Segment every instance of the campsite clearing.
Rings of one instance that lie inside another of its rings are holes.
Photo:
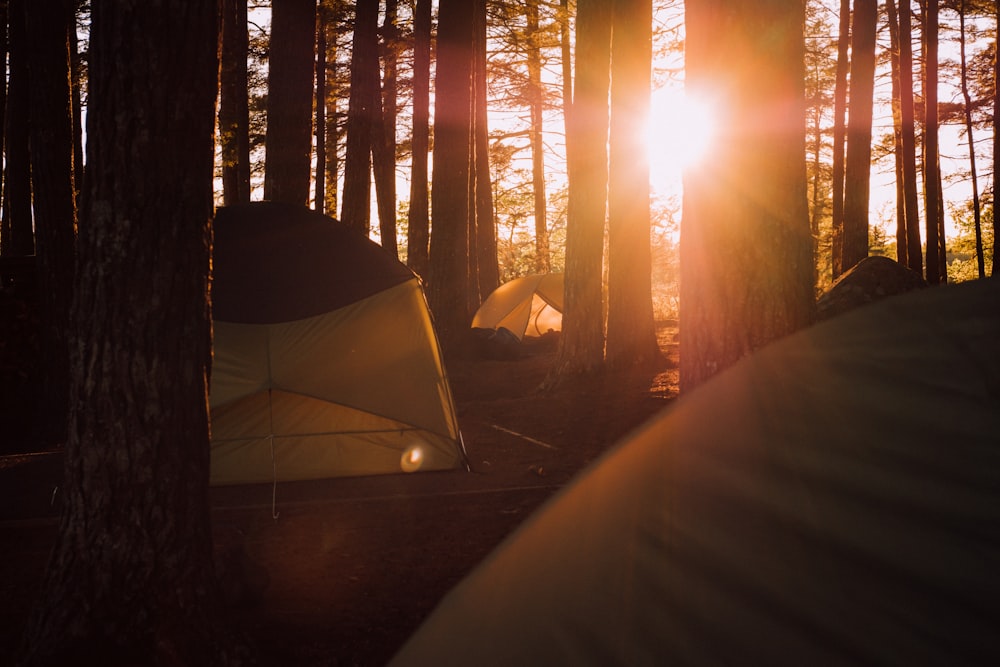
[[[667,359],[664,366],[627,377],[611,377],[542,394],[535,391],[555,361],[554,345],[537,344],[513,361],[471,360],[448,362],[447,369],[472,472],[450,471],[359,477],[213,488],[213,520],[216,548],[234,599],[233,618],[259,645],[265,665],[384,665],[447,591],[568,480],[608,450],[621,437],[668,404],[677,394],[677,326],[671,322],[659,327],[660,342]],[[16,456],[12,452],[31,450],[22,443],[20,450],[7,448],[0,460],[0,529],[5,553],[0,565],[0,665],[9,663],[44,569],[46,557],[55,534],[60,460],[58,452]]]

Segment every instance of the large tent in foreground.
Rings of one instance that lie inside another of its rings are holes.
[[[521,341],[525,336],[541,336],[551,331],[561,331],[564,287],[563,273],[550,274],[535,274],[514,279],[500,286],[490,294],[477,311],[472,322],[472,328],[491,329],[507,328]]]
[[[341,223],[305,208],[270,202],[220,208],[214,223],[213,284],[214,357],[210,393],[212,441],[211,479],[213,484],[253,483],[463,467],[466,463],[452,398],[435,333],[419,280],[381,247]]]
[[[924,289],[866,306],[789,337],[754,354],[687,395],[624,442],[546,506],[445,597],[436,610],[396,656],[392,665],[831,665],[1000,664],[1000,282],[996,280]]]

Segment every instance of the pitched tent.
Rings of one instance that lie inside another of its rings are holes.
[[[527,336],[540,336],[552,330],[561,331],[564,286],[562,274],[555,274],[536,274],[518,278],[503,284],[490,294],[475,314],[472,323],[472,327],[497,329],[503,327],[511,331],[520,340]]]
[[[266,201],[218,209],[214,226],[213,283],[214,356],[210,395],[212,438],[211,480],[213,484],[252,483],[464,467],[466,463],[452,398],[435,333],[420,283],[415,275],[376,244],[341,223],[305,208]]]
[[[1000,618],[1000,345],[1000,282],[996,280],[921,290],[864,307],[787,338],[752,355],[685,396],[618,447],[535,515],[450,593],[390,664],[402,665],[939,664],[1000,664],[996,619]]]

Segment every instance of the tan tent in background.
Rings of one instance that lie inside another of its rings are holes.
[[[452,398],[435,333],[419,280],[382,248],[341,223],[305,208],[266,201],[219,209],[214,224],[213,283],[214,356],[210,396],[212,439],[211,483],[216,484],[254,483],[464,467],[466,463]]]
[[[506,328],[520,340],[527,336],[541,336],[551,331],[561,331],[564,286],[562,274],[534,274],[509,281],[492,292],[477,311],[472,322],[472,328],[493,329]]]
[[[615,665],[1000,665],[1000,324],[1000,281],[992,280],[919,290],[852,311],[767,346],[683,397],[582,476],[533,517],[450,593],[390,664],[400,666]]]

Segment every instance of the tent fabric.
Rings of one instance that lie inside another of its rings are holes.
[[[624,442],[550,502],[449,593],[390,664],[397,665],[938,664],[1000,664],[1000,573],[1000,282],[993,280],[921,290],[858,309],[767,346],[688,394]]]
[[[376,245],[336,221],[304,209],[263,203],[219,211],[215,236],[214,285],[226,288],[213,293],[214,357],[210,396],[212,436],[212,484],[249,483],[458,468],[466,464],[453,402],[431,317],[418,278]],[[301,262],[295,260],[300,249],[306,249]],[[260,276],[247,268],[258,263]],[[331,261],[319,261],[327,250]]]
[[[564,287],[563,273],[551,274],[535,274],[515,279],[503,284],[491,293],[475,313],[472,323],[473,328],[499,329],[503,327],[511,331],[520,340],[527,336],[541,336],[551,331],[561,331]]]

